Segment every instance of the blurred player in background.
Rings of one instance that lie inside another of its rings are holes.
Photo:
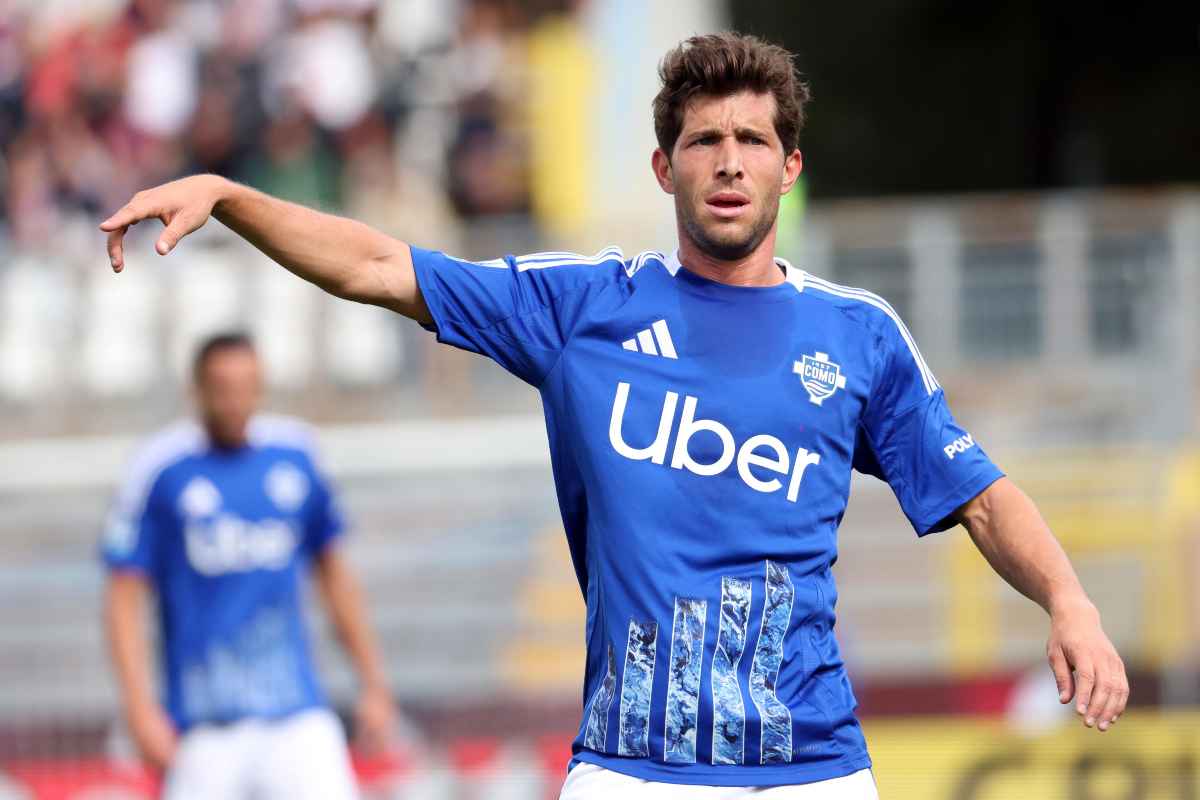
[[[110,573],[105,614],[109,643],[131,733],[146,760],[166,771],[165,798],[337,799],[358,796],[340,721],[328,708],[312,665],[302,606],[302,583],[311,569],[338,634],[358,672],[363,687],[356,718],[357,733],[368,750],[386,746],[396,715],[359,586],[338,547],[343,525],[331,488],[316,467],[310,430],[298,421],[256,414],[262,395],[261,366],[250,339],[237,333],[214,336],[201,346],[194,360],[194,386],[199,420],[181,422],[153,437],[134,460],[106,526],[101,553]],[[166,703],[155,697],[143,621],[147,593],[156,599]]]
[[[1074,697],[1085,724],[1106,730],[1124,709],[1128,688],[1123,665],[1065,555],[1032,502],[1002,474],[949,412],[943,392],[896,313],[880,297],[810,275],[774,257],[779,201],[801,175],[799,135],[808,93],[786,51],[751,37],[724,34],[692,38],[665,56],[655,110],[654,175],[675,203],[679,250],[626,257],[615,247],[589,257],[556,251],[473,263],[396,241],[356,222],[311,211],[212,176],[192,177],[140,193],[102,225],[115,271],[124,268],[123,232],[138,221],[157,217],[167,226],[155,246],[163,255],[213,215],[292,272],[338,296],[393,309],[436,331],[440,340],[490,357],[541,392],[558,495],[574,564],[588,607],[584,708],[563,800],[687,797],[868,800],[877,796],[849,682],[833,634],[837,529],[848,502],[852,468],[887,480],[920,536],[962,523],[995,570],[1051,616],[1047,652],[1064,703]]]

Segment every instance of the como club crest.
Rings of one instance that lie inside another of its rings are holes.
[[[819,406],[839,389],[845,389],[847,379],[842,375],[838,364],[829,360],[829,356],[822,352],[816,352],[813,356],[803,355],[801,361],[794,362],[793,372],[797,374],[812,403]]]

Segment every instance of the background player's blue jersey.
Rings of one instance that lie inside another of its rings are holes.
[[[314,466],[308,429],[299,421],[261,416],[250,423],[249,444],[237,449],[216,448],[198,423],[183,422],[153,437],[135,459],[107,522],[102,545],[102,558],[110,570],[135,570],[146,575],[156,592],[167,711],[182,730],[203,722],[226,722],[248,717],[276,718],[325,703],[313,669],[302,612],[302,582],[310,562],[340,534],[342,525],[329,487]]]
[[[952,418],[940,388],[895,311],[875,294],[835,285],[781,263],[787,281],[771,287],[735,287],[703,279],[658,252],[627,260],[613,247],[590,258],[555,252],[472,263],[413,248],[416,275],[440,340],[490,357],[541,391],[560,505],[574,563],[587,603],[587,661],[582,722],[574,743],[575,759],[651,780],[716,785],[766,785],[810,782],[849,774],[870,765],[833,629],[836,591],[831,572],[853,467],[887,480],[919,535],[949,527],[951,513],[1002,475],[973,440]]]

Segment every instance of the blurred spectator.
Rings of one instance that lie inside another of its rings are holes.
[[[168,138],[178,136],[190,122],[196,109],[198,88],[197,73],[198,52],[188,33],[171,26],[169,0],[137,0],[132,8],[140,32],[126,56],[126,78],[124,86],[124,113],[132,128],[151,137]]]
[[[296,102],[325,129],[341,130],[357,122],[369,109],[376,95],[376,83],[364,26],[358,15],[339,9],[340,3],[307,0],[297,5],[308,12],[298,15],[296,27],[277,44],[269,58],[264,88],[268,110],[275,114]]]
[[[54,241],[54,230],[73,219],[79,228],[139,188],[193,172],[212,172],[251,183],[275,194],[336,211],[352,204],[356,213],[394,231],[406,229],[422,240],[456,243],[457,217],[528,215],[531,206],[527,36],[540,19],[576,5],[562,2],[519,3],[508,0],[412,1],[393,5],[361,0],[98,0],[0,6],[0,178],[6,187],[1,217],[20,246],[40,248]]]
[[[271,120],[266,129],[261,153],[249,167],[248,180],[252,185],[272,195],[317,208],[332,209],[339,207],[338,164],[312,120],[298,109],[293,109]]]
[[[240,163],[243,157],[235,115],[235,95],[212,83],[207,83],[198,96],[196,118],[188,133],[188,144],[191,160],[187,171],[213,173],[236,179],[240,176]]]
[[[463,100],[457,133],[448,153],[448,169],[449,187],[456,210],[465,217],[523,212],[528,211],[528,199],[525,154],[522,143],[503,128],[496,97],[485,91]]]
[[[516,17],[507,4],[493,0],[475,0],[467,5],[462,20],[458,42],[452,57],[460,94],[457,129],[448,152],[448,185],[456,210],[465,217],[499,214],[526,213],[529,207],[527,143],[514,116],[519,106],[519,52],[514,44]]]
[[[426,176],[400,162],[387,122],[381,113],[373,111],[354,127],[344,132],[341,139],[343,171],[342,176],[342,192],[343,204],[348,214],[404,241],[430,241],[451,252],[461,252],[454,215],[442,189]]]
[[[54,196],[51,191],[51,169],[45,154],[32,134],[25,134],[17,139],[8,152],[8,171],[7,212],[11,221],[12,235],[19,245],[39,244],[48,241],[54,226],[55,212]]]
[[[24,107],[22,102],[23,80],[26,67],[23,56],[22,45],[23,32],[20,19],[15,15],[6,16],[0,15],[0,148],[6,149],[23,123]]]

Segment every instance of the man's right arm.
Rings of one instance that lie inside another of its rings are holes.
[[[212,174],[185,178],[137,193],[129,202],[99,227],[108,234],[108,250],[113,270],[119,273],[125,266],[123,238],[130,225],[146,219],[159,219],[166,227],[157,240],[156,250],[161,256],[169,253],[183,237],[201,227],[212,215],[286,269],[337,297],[385,307],[425,324],[432,319],[418,287],[409,246],[362,223],[286,202]]]
[[[151,661],[144,628],[146,597],[149,591],[146,578],[140,572],[123,570],[111,572],[105,598],[104,618],[110,653],[119,686],[130,731],[142,755],[157,768],[164,769],[169,765],[177,745],[177,736],[174,727],[155,696],[150,668]]]

